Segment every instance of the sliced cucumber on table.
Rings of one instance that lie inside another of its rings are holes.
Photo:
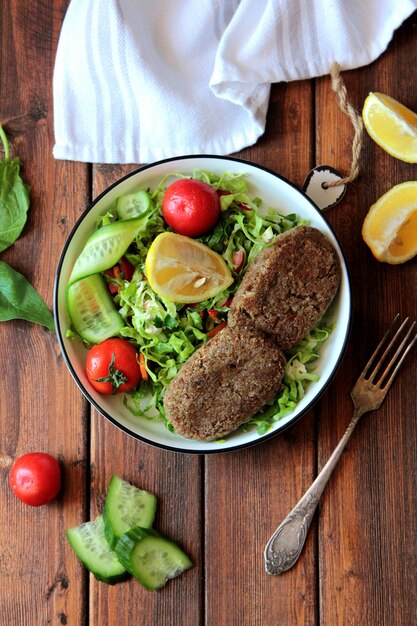
[[[104,280],[99,273],[94,275],[84,278],[68,286],[66,295],[67,301],[67,308],[73,327],[84,340],[95,344],[118,334],[125,324],[123,319],[116,308]]]
[[[125,567],[121,564],[117,556],[110,548],[104,534],[104,524],[102,515],[99,515],[94,521],[87,522],[66,531],[67,538],[75,553],[89,571],[99,580],[109,584],[113,584],[125,578],[127,574]]]
[[[143,216],[151,206],[152,203],[151,198],[148,192],[144,190],[140,190],[137,192],[124,195],[117,198],[115,207],[119,218],[121,220]]]
[[[192,562],[186,554],[174,543],[151,529],[136,527],[123,534],[115,546],[115,551],[122,565],[148,590],[154,591],[163,587],[168,580],[174,578],[192,566]]]
[[[137,526],[148,528],[152,526],[154,520],[157,504],[157,500],[154,495],[146,491],[138,488],[116,475],[113,475],[109,484],[106,497],[103,518],[104,518],[105,534],[109,545],[113,547],[121,536],[127,531]]]
[[[116,221],[106,225],[95,231],[88,239],[82,251],[76,261],[69,279],[69,285],[85,277],[102,272],[114,266],[124,254],[132,242],[143,228],[147,225],[147,217],[139,217],[139,218]]]

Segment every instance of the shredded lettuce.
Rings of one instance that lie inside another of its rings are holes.
[[[246,269],[261,250],[272,245],[279,234],[305,222],[295,214],[283,215],[273,208],[262,207],[262,199],[250,197],[246,174],[225,173],[221,176],[196,169],[191,176],[209,184],[220,193],[221,217],[213,230],[199,240],[223,256],[233,275],[234,281],[230,287],[206,301],[193,305],[176,304],[162,298],[152,290],[146,278],[145,263],[147,252],[153,240],[160,233],[168,229],[162,217],[161,205],[164,192],[169,183],[185,176],[175,173],[164,178],[154,191],[148,191],[151,205],[146,208],[146,226],[125,255],[136,269],[131,281],[120,280],[120,290],[115,296],[115,301],[125,322],[121,335],[137,344],[144,356],[149,379],[141,382],[138,390],[125,396],[124,403],[134,415],[151,419],[162,419],[168,429],[174,430],[166,417],[163,405],[163,397],[166,388],[192,353],[208,340],[208,334],[219,322],[226,321],[231,298],[239,286]],[[309,383],[317,379],[314,369],[314,362],[331,329],[322,321],[303,341],[286,354],[288,360],[285,370],[282,390],[278,397],[245,425],[245,429],[256,427],[258,434],[263,434],[278,420],[292,411],[303,396]],[[99,220],[101,226],[117,218],[117,208],[113,208]],[[234,257],[238,252],[244,264],[237,270]]]

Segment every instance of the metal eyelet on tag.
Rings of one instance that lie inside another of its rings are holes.
[[[322,211],[328,210],[340,202],[343,198],[347,189],[347,185],[343,183],[334,186],[334,182],[343,180],[343,178],[333,167],[326,165],[321,165],[312,169],[308,174],[302,186],[302,190],[317,206]],[[327,186],[326,183],[333,183],[331,186]]]

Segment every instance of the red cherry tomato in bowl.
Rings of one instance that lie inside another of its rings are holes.
[[[221,210],[219,197],[215,190],[208,184],[196,179],[184,178],[174,182],[166,189],[162,202],[162,213],[164,218],[167,223],[176,233],[191,237],[198,237],[206,233],[214,227],[220,216]]]
[[[57,496],[61,486],[61,474],[58,462],[54,457],[46,453],[38,452],[26,454],[15,460],[11,468],[9,476],[9,480],[12,490],[16,497],[26,504],[32,506],[39,506],[47,504]]]
[[[129,341],[119,338],[110,338],[92,347],[88,353],[86,363],[86,370],[87,376],[91,384],[99,393],[106,394],[113,394],[128,391],[134,389],[141,379],[141,371],[138,353],[134,347]]]

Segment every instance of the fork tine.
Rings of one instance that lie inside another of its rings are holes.
[[[402,331],[404,327],[407,323],[409,318],[407,316],[391,339],[384,351],[382,355],[378,360],[372,373],[369,377],[369,381],[373,383],[373,380],[376,376],[380,367],[388,355],[391,349],[393,348],[394,344]],[[398,353],[401,349],[403,344],[400,345],[397,351]],[[398,313],[394,319],[394,323],[398,318]],[[394,359],[397,355],[397,352],[393,357]],[[392,327],[391,324],[389,331]]]
[[[402,354],[401,358],[397,361],[398,358],[411,335],[416,324],[415,320],[411,325],[403,339],[388,363],[385,367],[383,373],[379,375],[380,370],[384,362],[393,348],[395,343],[400,336],[409,319],[408,316],[402,323],[388,344],[383,353],[378,359],[371,374],[367,379],[370,383],[375,384],[374,381],[379,374],[378,387],[387,389],[391,384],[406,355],[411,349],[417,339],[417,335],[413,338]],[[375,361],[379,352],[383,347],[388,335],[400,315],[397,314],[366,366],[363,375],[365,378],[370,365]],[[390,375],[390,378],[384,383],[385,379]]]
[[[389,327],[378,345],[368,361],[365,366],[362,372],[361,377],[366,377],[370,368],[375,362],[376,358],[383,347],[388,336],[392,328],[396,322],[400,314],[397,314],[391,323]],[[391,342],[380,359],[378,361],[377,365],[371,374],[369,378],[371,381],[375,375],[380,362],[384,357],[392,342]],[[402,323],[404,324],[408,318]]]
[[[395,376],[406,356],[416,342],[417,340],[417,335],[415,335],[404,351],[400,359],[399,359],[392,372],[389,379],[386,381],[383,388],[388,389],[392,382]],[[384,372],[380,382],[381,385],[383,379],[385,378],[388,373],[390,368],[394,363],[400,351],[405,344],[409,337],[415,325],[414,321],[405,338],[398,349]]]

